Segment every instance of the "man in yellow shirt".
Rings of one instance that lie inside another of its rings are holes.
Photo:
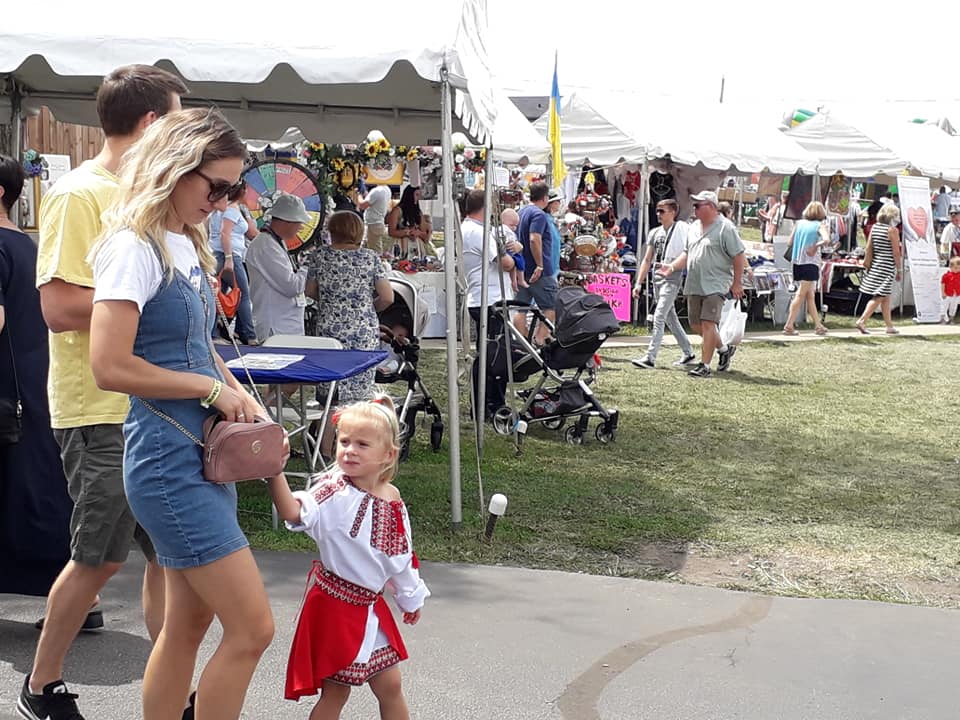
[[[148,559],[143,591],[144,614],[150,635],[155,641],[163,621],[163,574],[155,562],[152,544],[133,517],[124,495],[122,466],[123,452],[122,426],[128,410],[127,396],[98,390],[89,366],[89,326],[94,290],[93,273],[85,258],[102,231],[101,218],[115,200],[119,186],[116,174],[124,152],[136,142],[150,124],[164,114],[180,109],[180,97],[187,89],[178,77],[152,66],[134,65],[118,68],[105,77],[97,95],[97,111],[107,140],[99,155],[62,177],[42,199],[37,278],[44,318],[51,331],[48,387],[51,421],[60,449],[69,492],[75,504],[71,522],[71,558],[52,586],[31,674],[26,677],[18,701],[18,713],[28,720],[82,720],[72,694],[68,693],[61,676],[65,657],[104,584],[122,566],[135,537]]]

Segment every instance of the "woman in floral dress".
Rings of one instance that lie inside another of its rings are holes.
[[[330,217],[328,228],[332,245],[317,248],[306,292],[318,302],[318,335],[338,339],[347,349],[374,350],[379,348],[380,338],[377,312],[391,305],[395,297],[385,267],[375,250],[361,247],[363,235],[363,223],[355,213],[339,210]],[[375,392],[375,367],[339,382],[339,404],[369,399]]]

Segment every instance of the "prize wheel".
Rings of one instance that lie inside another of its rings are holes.
[[[303,225],[296,241],[287,241],[288,252],[295,253],[311,246],[322,230],[325,208],[319,183],[313,174],[305,167],[291,160],[279,159],[270,159],[257,162],[245,172],[244,177],[247,184],[244,202],[257,222],[258,229],[263,227],[266,215],[280,193],[288,193],[300,197],[311,220]]]

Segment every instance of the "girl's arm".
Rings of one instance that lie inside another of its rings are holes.
[[[896,271],[899,276],[902,270],[902,251],[899,231],[895,228],[891,228],[889,234]]]
[[[402,209],[398,206],[390,211],[386,218],[386,223],[388,230],[389,237],[400,238],[406,238],[410,235],[410,231],[406,229],[399,229],[399,223],[402,216]]]
[[[301,523],[301,502],[295,498],[289,487],[285,474],[281,473],[268,480],[268,487],[279,516],[284,521],[297,524]]]
[[[225,268],[229,262],[229,269],[233,270],[232,239],[232,230],[235,224],[233,220],[227,219],[225,216],[222,220],[221,231],[221,243],[225,257]]]

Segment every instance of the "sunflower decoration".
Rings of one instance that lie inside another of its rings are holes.
[[[330,162],[330,166],[331,170],[335,172],[339,172],[343,170],[346,165],[345,160],[341,157],[334,157]]]
[[[412,162],[416,160],[420,157],[420,150],[416,147],[412,147],[406,152],[405,157],[408,162]]]
[[[365,154],[370,159],[377,159],[385,155],[390,157],[391,153],[391,146],[389,142],[386,138],[381,137],[369,140],[365,145]]]

